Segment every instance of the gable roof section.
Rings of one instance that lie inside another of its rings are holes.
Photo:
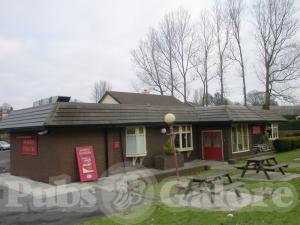
[[[224,106],[202,107],[179,107],[161,106],[110,104],[82,103],[56,103],[54,104],[14,111],[8,117],[0,123],[0,130],[7,130],[29,128],[42,129],[45,127],[68,126],[93,126],[97,125],[101,126],[114,125],[132,125],[137,124],[164,123],[164,115],[171,112],[175,114],[177,123],[210,122],[256,122],[279,121],[286,121],[283,117],[276,115],[272,112],[261,112],[255,111],[243,106]]]
[[[120,104],[138,105],[142,105],[163,106],[186,106],[184,107],[188,106],[174,97],[170,96],[166,96],[150,94],[134,93],[127,92],[123,92],[107,91],[104,96],[103,96],[99,102],[99,103],[108,95],[109,95]]]

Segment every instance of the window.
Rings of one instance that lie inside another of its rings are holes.
[[[278,138],[279,138],[278,125],[279,124],[272,124],[274,123],[270,124],[269,127],[268,125],[266,129],[269,134],[269,140],[274,140]]]
[[[147,152],[146,151],[146,131],[145,127],[141,126],[142,127],[127,127],[126,130],[126,155],[127,157],[131,157],[146,156]]]
[[[249,151],[249,138],[248,125],[246,124],[236,124],[234,125],[233,125],[231,130],[232,146],[232,152],[235,153],[244,152]]]
[[[178,152],[179,151],[192,151],[193,149],[192,129],[192,126],[190,125],[184,125],[182,126],[174,126],[175,140],[175,146]]]

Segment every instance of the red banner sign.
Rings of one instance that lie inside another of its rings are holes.
[[[20,137],[16,137],[21,140],[21,154],[28,155],[32,155],[36,156],[38,153],[38,151],[37,136],[24,136]]]
[[[120,151],[121,144],[120,146],[120,141],[115,141],[114,140],[113,145],[114,150],[118,151],[119,149]]]
[[[252,131],[253,129],[253,134],[261,134],[261,126],[253,126]]]
[[[78,146],[80,147],[76,147],[76,151],[78,167],[80,176],[80,180],[81,182],[92,181],[98,180],[98,176],[97,171],[94,154],[93,147],[94,146]]]

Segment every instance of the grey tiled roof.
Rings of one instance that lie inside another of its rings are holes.
[[[293,106],[272,106],[270,107],[270,111],[272,111],[276,113],[277,114],[284,116],[300,116],[300,105],[297,105]],[[263,107],[261,106],[251,106],[250,108],[252,109],[259,110]]]
[[[91,125],[120,125],[139,124],[160,123],[164,123],[164,115],[170,112],[175,114],[178,123],[191,122],[237,122],[278,121],[285,120],[281,116],[259,112],[243,106],[228,106],[198,107],[172,107],[141,105],[128,105],[120,104],[115,105],[88,103],[57,103],[49,105],[15,111],[10,114],[8,118],[0,122],[0,130],[22,128],[40,128],[54,126],[71,126],[78,125],[82,126]]]
[[[100,101],[99,100],[99,104],[103,100],[105,96],[109,95],[114,99],[121,104],[134,105],[143,105],[162,106],[173,106],[180,107],[184,107],[188,106],[174,97],[165,95],[146,94],[144,93],[120,92],[112,91],[107,91]]]
[[[40,107],[35,107],[19,110],[12,111],[7,118],[3,119],[0,123],[0,129],[4,129],[25,128],[36,128],[44,126],[44,125],[47,120],[49,116],[55,108],[57,104],[48,104],[50,105],[38,106]]]
[[[286,119],[284,119],[282,115],[277,112],[271,109],[272,110],[264,110],[257,108],[253,107],[249,107],[250,109],[251,110],[256,113],[265,120],[268,121],[274,121],[278,122],[282,121],[286,121]]]

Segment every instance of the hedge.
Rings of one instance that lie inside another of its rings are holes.
[[[274,140],[273,145],[274,143],[275,150],[278,152],[282,152],[294,150],[300,148],[300,136],[295,136],[297,137],[287,137],[281,138]]]
[[[279,130],[300,130],[300,120],[293,120],[285,122],[279,124]]]

